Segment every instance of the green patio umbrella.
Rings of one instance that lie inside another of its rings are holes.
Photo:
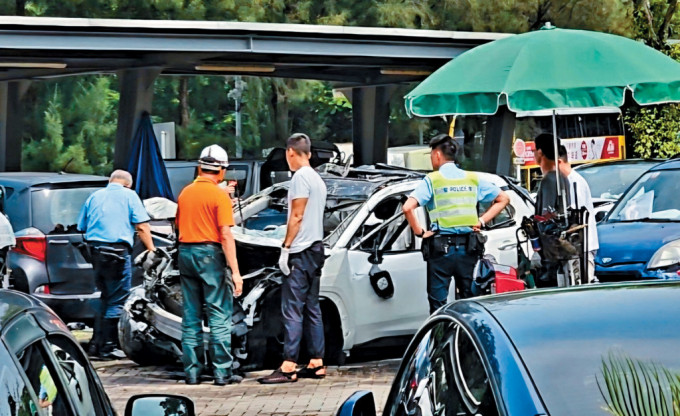
[[[469,50],[440,68],[404,97],[408,114],[423,117],[446,115],[490,115],[496,113],[500,105],[506,104],[511,111],[529,111],[571,108],[622,107],[626,90],[631,90],[635,101],[642,105],[680,101],[680,63],[640,42],[614,35],[597,32],[562,29],[546,26],[541,30],[508,37]]]
[[[590,31],[559,29],[548,24],[540,30],[508,37],[474,48],[460,55],[436,71],[405,96],[406,109],[409,114],[421,117],[431,117],[447,115],[493,115],[504,104],[513,112],[526,111],[553,110],[553,133],[556,138],[555,110],[570,108],[617,107],[623,106],[626,90],[630,90],[635,100],[641,105],[680,102],[680,63],[640,42],[614,35]],[[558,194],[562,195],[558,182]]]

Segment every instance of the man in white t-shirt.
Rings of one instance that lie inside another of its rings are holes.
[[[570,198],[572,206],[578,208],[584,207],[588,210],[587,238],[588,282],[592,282],[596,281],[594,260],[596,253],[599,248],[599,243],[597,233],[595,215],[592,199],[591,191],[587,182],[581,175],[571,168],[568,158],[567,150],[562,144],[559,149],[559,168],[561,173],[566,176],[569,182],[570,194]]]
[[[261,384],[273,384],[295,382],[299,378],[325,378],[325,369],[323,362],[325,345],[323,324],[319,299],[320,276],[325,259],[323,241],[323,222],[327,190],[325,184],[317,172],[310,166],[311,142],[307,134],[295,133],[287,140],[286,157],[290,169],[294,172],[288,192],[288,219],[286,236],[283,243],[279,264],[280,269],[286,276],[282,285],[282,314],[284,330],[284,363],[270,375],[257,379]],[[310,358],[309,365],[296,372],[300,343],[303,337],[303,329]]]

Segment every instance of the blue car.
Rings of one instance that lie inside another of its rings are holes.
[[[672,160],[653,167],[639,178],[626,192],[614,208],[597,226],[600,246],[595,261],[596,265],[595,272],[599,280],[605,282],[648,279],[679,279],[680,263],[680,160]]]
[[[634,415],[671,414],[680,394],[680,338],[676,335],[680,320],[680,282],[656,281],[584,286],[566,289],[535,290],[456,301],[440,309],[426,322],[413,339],[401,363],[382,412],[383,416],[430,415],[453,416],[537,415]],[[351,396],[338,411],[339,416],[374,416],[377,410],[372,392],[360,391]]]

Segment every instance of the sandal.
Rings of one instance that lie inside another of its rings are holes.
[[[298,378],[299,378],[321,379],[325,378],[326,374],[327,373],[320,374],[316,373],[320,370],[322,370],[326,368],[323,366],[319,366],[317,367],[312,368],[308,367],[305,367],[298,371],[297,374]]]
[[[281,368],[276,369],[278,370],[273,371],[270,375],[259,378],[257,381],[262,384],[276,384],[297,382],[297,374],[295,371],[289,372],[283,372]]]

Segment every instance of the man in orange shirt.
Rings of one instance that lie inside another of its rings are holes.
[[[183,189],[179,196],[176,220],[179,234],[179,267],[183,300],[182,342],[184,370],[187,384],[199,384],[205,360],[202,326],[202,311],[205,303],[210,331],[210,356],[213,367],[214,382],[217,386],[241,382],[241,377],[232,374],[233,358],[231,354],[231,317],[233,309],[233,296],[241,295],[243,282],[239,271],[234,239],[230,229],[234,224],[232,204],[228,196],[218,185],[223,179],[228,163],[227,152],[216,144],[203,149],[199,162],[199,173],[194,182]]]

